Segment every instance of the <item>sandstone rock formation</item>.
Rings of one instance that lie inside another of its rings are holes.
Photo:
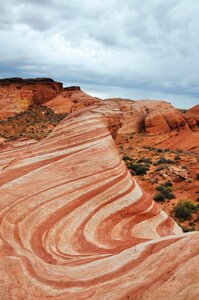
[[[29,106],[34,105],[40,105],[46,102],[54,97],[62,91],[62,83],[55,82],[51,79],[46,78],[30,79],[13,78],[5,79],[0,80],[0,120],[16,114],[23,111],[27,110]]]
[[[106,101],[117,102],[124,114],[124,120],[123,125],[119,131],[118,134],[117,142],[123,144],[123,141],[126,141],[126,136],[133,134],[147,134],[147,140],[146,137],[140,146],[156,146],[160,148],[168,148],[175,149],[179,148],[196,152],[197,154],[199,151],[199,146],[198,142],[199,138],[199,105],[197,105],[185,113],[175,108],[169,102],[158,100],[136,100],[138,101],[118,98],[104,100]]]
[[[199,233],[183,234],[179,226],[169,217],[160,208],[140,186],[138,181],[132,178],[121,159],[113,139],[121,122],[121,111],[117,104],[103,103],[73,113],[63,120],[48,137],[24,150],[11,162],[6,163],[1,173],[0,204],[0,299],[28,299],[54,299],[58,300],[75,299],[111,300],[120,299],[163,299],[168,300],[199,299]]]
[[[99,103],[101,100],[91,96],[82,91],[79,87],[68,87],[63,89],[62,93],[52,99],[44,104],[46,106],[50,107],[54,112],[58,114],[63,113],[70,113],[76,110],[81,109],[85,107],[90,106],[96,103]]]
[[[199,130],[199,104],[186,111],[185,116],[185,118],[187,122],[188,123],[190,128],[193,130]]]
[[[141,100],[133,101],[118,99],[108,99],[118,103],[121,109],[124,113],[124,123],[121,129],[120,128],[120,133],[124,134],[144,132],[148,134],[152,134],[167,133],[173,130],[180,130],[188,127],[186,120],[181,112],[173,107],[170,103],[160,100]]]
[[[52,79],[46,78],[27,79],[17,78],[10,78],[6,79],[0,79],[0,120],[13,116],[21,112],[25,111],[31,106],[40,105],[44,104],[59,114],[64,113],[69,113],[77,109],[83,108],[89,105],[99,102],[100,100],[85,93],[81,91],[80,87],[75,86],[64,88],[62,83],[53,81]]]

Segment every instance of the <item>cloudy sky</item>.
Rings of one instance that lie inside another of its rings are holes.
[[[55,80],[63,81],[65,85],[80,85],[82,89],[91,94],[102,98],[111,97],[121,97],[135,99],[166,99],[177,107],[187,108],[199,103],[199,0],[193,0],[68,0],[0,0],[0,77],[51,77]]]

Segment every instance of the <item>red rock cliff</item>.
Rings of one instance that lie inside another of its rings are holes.
[[[69,113],[75,110],[91,105],[100,101],[94,97],[90,96],[82,91],[81,91],[80,87],[75,86],[63,88],[63,84],[59,82],[56,82],[51,79],[47,78],[26,79],[18,78],[10,78],[6,79],[0,79],[0,119],[5,119],[11,116],[13,116],[28,109],[29,106],[40,105],[45,105],[49,107],[56,113]]]
[[[54,97],[62,91],[62,83],[56,82],[51,79],[44,78],[30,79],[12,78],[0,80],[0,119],[6,118],[14,115],[22,111],[27,110],[30,105],[40,105],[48,101]]]

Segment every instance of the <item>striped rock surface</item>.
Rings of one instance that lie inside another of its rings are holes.
[[[61,122],[51,134],[41,142],[30,145],[5,166],[1,172],[0,209],[0,299],[56,299],[60,300],[73,299],[194,299],[199,299],[199,233],[184,234],[175,222],[163,212],[153,200],[142,189],[137,181],[131,176],[120,158],[113,138],[120,125],[122,116],[117,104],[106,103],[97,105],[74,113]],[[8,160],[8,148],[7,153],[0,157]]]

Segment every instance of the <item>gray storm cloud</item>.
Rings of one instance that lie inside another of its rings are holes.
[[[115,96],[126,97],[134,99],[143,98],[167,99],[176,106],[183,107],[190,107],[198,103],[199,91],[198,83],[199,67],[199,2],[195,0],[166,1],[154,0],[139,1],[135,0],[128,1],[110,0],[76,0],[70,1],[48,0],[2,0],[0,4],[0,36],[1,40],[0,55],[0,77],[20,76],[24,77],[45,76],[52,77],[56,80],[60,80],[66,84],[79,84],[84,89],[98,96],[107,97]]]

